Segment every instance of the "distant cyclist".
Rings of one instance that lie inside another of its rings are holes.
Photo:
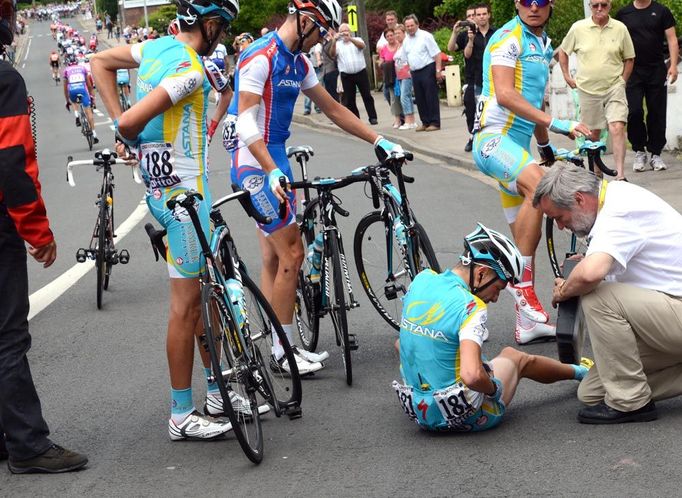
[[[589,135],[590,131],[584,124],[573,121],[554,119],[544,111],[544,96],[549,74],[549,63],[553,53],[550,41],[543,29],[551,14],[554,0],[515,0],[518,15],[495,32],[486,47],[483,60],[483,89],[477,105],[477,112],[474,126],[475,138],[472,153],[478,169],[498,182],[502,206],[516,243],[523,256],[523,271],[519,283],[508,287],[515,300],[517,315],[515,334],[516,342],[520,344],[555,336],[554,327],[548,324],[549,316],[540,303],[534,289],[534,256],[541,237],[542,212],[532,206],[533,192],[543,173],[530,152],[531,135],[535,135],[540,155],[543,159],[554,160],[553,149],[549,141],[548,130],[571,137]]]
[[[171,440],[194,439],[207,439],[219,436],[230,430],[232,426],[226,421],[208,415],[222,413],[223,402],[216,383],[209,382],[203,415],[196,410],[192,394],[192,376],[194,352],[194,337],[204,334],[201,319],[199,277],[203,271],[204,263],[194,227],[185,212],[168,210],[166,203],[171,197],[191,189],[200,192],[204,198],[196,206],[205,235],[209,236],[209,215],[211,200],[207,179],[206,116],[210,86],[200,58],[212,53],[239,11],[238,0],[179,0],[177,15],[179,30],[177,35],[117,47],[95,54],[90,62],[109,116],[114,118],[118,139],[134,150],[139,161],[147,188],[146,199],[150,211],[167,230],[168,246],[167,260],[170,279],[170,309],[167,332],[167,351],[171,388],[171,415],[167,426]],[[125,113],[121,112],[116,82],[116,70],[137,68],[137,102]],[[235,394],[230,400],[235,410],[247,415],[251,408]],[[212,379],[208,354],[200,347],[207,380]],[[123,144],[117,144],[118,154],[125,155]]]
[[[53,79],[59,82],[60,80],[59,70],[60,68],[60,56],[56,50],[52,50],[49,56],[49,63],[51,68],[52,74]]]
[[[130,97],[130,92],[131,88],[130,83],[130,74],[129,69],[121,68],[116,71],[116,84],[120,91],[122,91],[127,102],[127,106],[130,107],[131,106]]]
[[[524,270],[520,252],[507,237],[478,223],[478,228],[464,238],[464,251],[456,267],[439,274],[429,269],[420,272],[411,284],[403,302],[399,346],[402,383],[394,381],[393,385],[405,413],[422,428],[435,431],[475,432],[490,429],[499,424],[514,395],[520,379],[525,378],[546,384],[569,379],[580,380],[587,374],[591,360],[584,365],[569,365],[543,356],[531,355],[506,346],[497,357],[488,362],[482,354],[483,341],[487,338],[487,303],[497,301],[500,292],[510,283],[517,282]]]
[[[66,59],[67,66],[64,71],[63,78],[64,95],[66,100],[66,107],[68,111],[74,103],[74,113],[77,128],[81,126],[78,110],[75,106],[79,95],[93,136],[93,141],[95,144],[99,142],[95,129],[91,98],[93,91],[91,80],[88,75],[86,68],[78,64],[74,55],[68,55]]]
[[[258,226],[258,235],[263,261],[261,269],[261,288],[271,303],[289,339],[293,344],[293,331],[292,326],[298,274],[305,253],[296,222],[296,203],[294,193],[285,193],[279,183],[280,177],[294,178],[286,155],[286,146],[295,103],[301,91],[308,97],[335,123],[346,132],[375,145],[378,155],[385,157],[392,152],[402,153],[401,147],[391,143],[373,131],[344,107],[333,99],[319,83],[311,63],[305,54],[330,30],[337,29],[341,21],[342,11],[338,0],[291,0],[285,21],[276,32],[269,33],[255,41],[241,53],[235,75],[235,95],[229,109],[224,141],[232,152],[231,178],[233,182],[250,191],[254,205],[263,215],[272,217],[272,223]],[[322,369],[321,361],[329,357],[326,352],[318,354],[296,349],[295,354],[299,371],[302,375]],[[275,344],[273,369],[289,370],[283,350]],[[285,201],[287,205],[286,216],[281,221],[278,217],[279,203]]]

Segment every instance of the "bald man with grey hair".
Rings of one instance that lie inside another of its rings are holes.
[[[553,292],[553,305],[574,297],[579,297],[596,364],[581,383],[578,392],[578,398],[588,406],[579,411],[578,420],[583,423],[602,424],[649,421],[658,418],[654,401],[682,395],[682,215],[656,195],[634,184],[601,180],[586,170],[572,165],[555,165],[541,179],[534,194],[533,205],[555,221],[560,229],[567,228],[579,236],[588,236],[589,246],[585,255],[566,279],[556,278]]]

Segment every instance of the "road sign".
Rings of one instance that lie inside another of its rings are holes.
[[[358,32],[359,28],[358,24],[357,5],[348,5],[347,8],[348,21],[349,27],[352,32]]]

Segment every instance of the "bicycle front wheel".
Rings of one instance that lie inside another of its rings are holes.
[[[352,370],[351,347],[348,330],[344,272],[341,265],[340,248],[337,232],[332,230],[328,232],[329,253],[325,263],[326,267],[326,271],[331,271],[332,280],[329,305],[331,317],[337,338],[337,341],[343,349],[343,360],[347,384],[352,386]]]
[[[97,289],[97,308],[101,310],[102,304],[103,292],[105,288],[106,270],[106,247],[107,243],[106,232],[106,228],[108,221],[108,207],[106,199],[106,195],[104,191],[100,197],[99,206],[99,212],[97,224],[97,242],[95,258]]]
[[[300,411],[302,396],[301,382],[293,350],[285,333],[271,306],[257,286],[246,273],[242,271],[242,280],[245,297],[250,340],[255,358],[258,360],[259,370],[263,381],[259,390],[262,396],[273,408],[277,417],[284,413],[293,415]],[[273,336],[281,345],[285,360],[289,366],[290,372],[285,371],[274,359]]]
[[[545,232],[546,244],[551,267],[555,278],[563,278],[563,263],[564,259],[576,254],[585,254],[587,247],[587,240],[584,238],[577,237],[568,229],[560,230],[552,218],[547,217],[545,220]]]
[[[431,244],[422,226],[416,222],[413,236],[406,235],[408,242],[414,244],[408,254],[407,246],[396,240],[392,224],[388,216],[378,211],[368,213],[362,218],[356,229],[354,239],[354,254],[356,266],[361,283],[371,303],[383,319],[396,330],[400,329],[400,321],[402,309],[402,297],[406,294],[412,279],[421,270],[429,268],[439,271],[439,266]],[[410,269],[406,262],[409,256],[415,269]]]
[[[257,387],[252,363],[237,325],[221,293],[217,292],[212,284],[208,283],[202,287],[202,315],[213,375],[218,385],[223,402],[223,411],[231,422],[233,431],[245,455],[254,463],[260,463],[263,458],[263,439],[262,430],[256,397]]]
[[[109,188],[107,197],[105,197],[107,214],[105,228],[105,236],[106,240],[105,245],[105,271],[103,285],[103,290],[108,290],[109,282],[113,266],[112,262],[112,258],[115,253],[115,249],[113,236],[114,232],[113,225],[113,192],[111,188]]]
[[[295,312],[295,317],[297,329],[303,348],[309,351],[316,351],[319,337],[320,303],[320,282],[312,282],[310,278],[312,271],[312,265],[307,256],[308,247],[313,243],[317,234],[316,228],[317,212],[319,201],[314,198],[307,206],[300,223],[301,236],[305,255],[298,277],[298,284],[296,293]]]

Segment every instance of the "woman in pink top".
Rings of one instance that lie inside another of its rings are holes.
[[[402,110],[400,99],[395,95],[396,75],[396,71],[394,63],[394,54],[400,47],[392,28],[386,28],[383,33],[387,43],[383,45],[379,52],[379,56],[382,64],[383,77],[383,81],[388,91],[389,101],[391,112],[394,118],[393,128],[398,128],[401,126],[400,117]]]

